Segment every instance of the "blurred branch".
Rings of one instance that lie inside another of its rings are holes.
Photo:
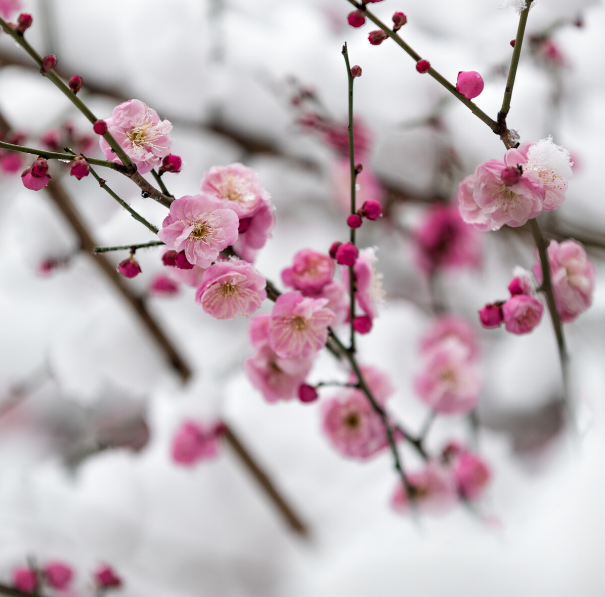
[[[24,592],[10,586],[6,585],[0,583],[0,594],[5,595],[9,597],[43,597],[38,593]]]

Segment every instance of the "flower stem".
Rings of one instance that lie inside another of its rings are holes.
[[[169,196],[174,197],[168,190],[161,176],[157,173],[155,169],[154,168],[151,172],[156,182],[164,194]]]
[[[0,141],[0,149],[35,155],[50,160],[55,159],[65,161],[72,161],[76,154],[52,152],[44,150],[16,145]],[[95,165],[112,169],[117,170],[118,164],[104,160],[90,158],[86,158],[87,162]]]
[[[144,243],[127,245],[106,247],[94,247],[92,251],[93,254],[98,254],[102,253],[118,251],[127,250],[138,250],[144,248],[148,248],[152,247],[161,246],[165,244],[161,241],[149,241],[151,242]]]

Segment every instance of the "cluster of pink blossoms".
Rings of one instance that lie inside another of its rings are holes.
[[[456,316],[448,315],[439,319],[421,342],[422,367],[414,381],[415,389],[420,398],[432,411],[442,414],[464,414],[475,408],[479,400],[481,385],[477,361],[477,343],[472,329],[466,321]]]
[[[503,161],[493,159],[477,167],[476,172],[462,181],[459,186],[458,196],[460,212],[464,221],[475,226],[479,230],[496,230],[506,224],[513,227],[521,226],[542,212],[554,210],[563,203],[568,183],[572,176],[572,165],[569,152],[563,148],[554,144],[551,137],[535,143],[526,143],[515,149],[509,149],[506,153]]]
[[[214,458],[219,454],[220,439],[224,431],[224,423],[218,422],[208,426],[191,420],[186,420],[179,428],[175,434],[172,441],[172,458],[175,463],[184,466],[192,466],[200,461]]]

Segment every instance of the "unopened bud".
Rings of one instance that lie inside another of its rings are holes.
[[[358,28],[364,25],[366,20],[364,15],[362,11],[357,10],[348,14],[347,20],[349,25],[355,28]]]
[[[428,72],[430,70],[431,66],[430,62],[426,60],[422,59],[416,63],[416,69],[418,73],[424,74]]]
[[[407,18],[405,14],[401,12],[395,12],[392,17],[393,23],[394,23],[393,27],[393,31],[397,31],[403,26],[407,23]]]
[[[380,202],[375,200],[366,200],[359,211],[360,215],[370,220],[376,220],[382,216],[382,206]]]
[[[70,175],[75,177],[79,180],[89,175],[89,165],[85,158],[81,157],[74,158],[71,168]]]
[[[177,251],[173,250],[167,250],[162,256],[162,261],[165,266],[167,266],[176,267],[176,263],[178,254]]]
[[[180,251],[177,256],[176,261],[176,268],[186,270],[193,269],[194,265],[189,262],[186,256],[184,251]]]
[[[181,157],[173,154],[169,154],[163,158],[162,165],[160,168],[159,173],[161,174],[165,172],[176,173],[180,173],[182,166],[182,161]]]
[[[373,322],[372,324],[372,319],[368,316],[360,316],[354,318],[353,323],[353,327],[356,332],[362,334],[366,334],[370,332],[372,328]]]
[[[103,135],[107,133],[108,129],[107,123],[103,120],[98,120],[94,123],[93,128],[94,132],[99,135]]]
[[[351,74],[353,78],[360,77],[362,74],[362,69],[360,66],[356,65],[351,68]]]
[[[135,277],[141,273],[141,268],[138,262],[134,258],[130,257],[120,262],[117,267],[117,271],[125,277],[130,279]]]
[[[479,311],[480,322],[484,328],[491,329],[499,327],[503,321],[503,316],[501,304],[497,303],[487,305]]]
[[[77,94],[81,89],[83,85],[83,81],[82,77],[76,75],[70,78],[68,83],[70,88],[74,94]]]
[[[26,13],[21,13],[18,18],[18,21],[16,29],[17,33],[23,34],[26,30],[30,28],[33,22],[33,18],[30,14]]]
[[[329,254],[332,259],[336,259],[336,253],[338,249],[341,245],[342,243],[339,241],[335,241],[331,246],[329,250]]]
[[[368,34],[368,39],[371,45],[379,45],[389,37],[381,30],[374,30]]]
[[[362,219],[359,215],[355,214],[352,214],[348,217],[347,222],[348,226],[353,229],[356,229],[362,226]]]
[[[345,243],[340,245],[336,251],[336,260],[338,264],[348,266],[353,266],[358,258],[359,252],[358,248],[351,243]]]
[[[315,387],[311,386],[307,384],[304,384],[299,387],[299,391],[298,393],[300,401],[304,403],[308,403],[316,401],[318,398],[318,393]]]
[[[42,70],[43,72],[47,72],[55,69],[55,68],[57,64],[57,57],[54,55],[46,55],[42,60]]]

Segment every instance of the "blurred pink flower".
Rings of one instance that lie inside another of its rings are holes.
[[[342,283],[336,280],[332,280],[322,288],[320,292],[312,294],[308,293],[302,293],[317,299],[327,299],[328,301],[325,306],[334,313],[334,319],[331,325],[338,326],[344,323],[348,318],[350,306],[347,290]]]
[[[94,578],[97,586],[105,589],[121,587],[123,583],[121,578],[116,573],[113,568],[106,564],[100,564],[94,572]]]
[[[351,214],[351,182],[350,163],[348,157],[344,157],[334,161],[331,166],[332,180],[332,195],[338,208],[344,213]],[[364,164],[364,169],[357,177],[356,206],[356,210],[360,209],[366,200],[370,200],[382,202],[384,191],[378,180],[373,173],[369,166]]]
[[[378,404],[384,407],[388,398],[394,394],[395,389],[389,377],[386,373],[375,367],[367,365],[361,365],[360,369],[366,384]],[[357,376],[352,372],[348,379],[348,383],[357,383]]]
[[[27,593],[35,593],[38,583],[36,572],[29,568],[20,568],[13,569],[12,576],[12,583],[14,587],[20,591]]]
[[[356,284],[356,301],[359,306],[367,316],[374,320],[378,315],[378,306],[384,304],[384,297],[385,293],[382,284],[382,274],[376,271],[375,264],[377,260],[375,248],[369,247],[361,250],[353,268]],[[341,275],[345,288],[349,291],[349,271],[348,267],[341,267]]]
[[[443,342],[449,338],[454,338],[467,348],[469,359],[474,360],[478,357],[479,347],[478,341],[472,326],[462,317],[455,315],[445,315],[437,318],[434,322],[431,327],[423,336],[420,341],[420,349],[422,353],[428,353],[439,347]]]
[[[581,244],[573,240],[567,240],[560,243],[551,240],[548,249],[548,256],[550,264],[552,281],[557,308],[563,322],[567,323],[573,321],[591,306],[595,285],[595,268],[588,258],[584,249]],[[533,268],[534,274],[541,284],[543,280],[542,269],[538,259]]]
[[[196,300],[203,308],[206,313],[220,320],[233,318],[237,315],[248,316],[260,308],[267,295],[265,288],[266,280],[248,263],[242,260],[231,259],[226,262],[220,262],[210,266],[204,273],[203,280],[196,293]]]
[[[43,570],[45,579],[52,588],[62,591],[68,589],[74,575],[71,567],[64,563],[60,562],[50,562],[44,566]]]
[[[485,462],[477,455],[467,450],[463,450],[458,456],[454,458],[454,476],[460,495],[465,499],[472,501],[479,499],[483,494],[491,479],[491,473],[489,468]]]
[[[220,423],[207,426],[191,420],[184,421],[175,434],[172,441],[172,459],[177,464],[185,466],[192,466],[201,460],[205,460],[213,458],[217,456],[219,451],[219,440],[222,433],[222,426]]]
[[[328,255],[309,249],[302,249],[295,254],[292,266],[283,270],[281,275],[283,283],[288,286],[300,291],[305,295],[316,293],[320,291],[327,284],[331,281],[334,273],[334,264],[332,259]]]
[[[539,300],[533,297],[519,294],[512,297],[505,302],[502,306],[502,310],[503,318],[506,330],[514,334],[519,335],[530,333],[540,322],[543,314],[544,306]]]
[[[23,166],[24,159],[22,155],[17,152],[13,151],[6,151],[0,150],[0,170],[5,174],[14,174],[21,170]]]
[[[13,14],[22,9],[22,5],[20,0],[0,0],[0,14],[4,20],[9,20],[12,18]]]
[[[237,255],[248,262],[253,263],[259,250],[265,246],[266,242],[271,236],[271,232],[275,223],[274,206],[268,201],[263,201],[257,211],[249,217],[241,219],[239,223],[239,236],[233,248]]]
[[[233,244],[238,239],[238,218],[234,211],[223,207],[223,202],[213,197],[207,195],[183,196],[171,204],[169,215],[163,220],[163,228],[158,232],[158,237],[169,246],[179,251],[184,249],[187,260],[192,264],[205,268],[209,267],[222,250]]]
[[[162,158],[169,154],[172,146],[172,141],[169,136],[173,125],[167,120],[161,121],[156,111],[150,108],[140,100],[133,99],[122,103],[113,109],[111,117],[106,119],[108,130],[136,166],[141,174],[147,173],[162,162]],[[101,149],[107,160],[121,164],[120,158],[114,153],[106,140],[102,136],[99,140]]]
[[[169,277],[163,274],[157,274],[152,280],[149,286],[149,292],[151,296],[162,298],[173,296],[179,293],[179,288],[178,283],[174,281]]]

